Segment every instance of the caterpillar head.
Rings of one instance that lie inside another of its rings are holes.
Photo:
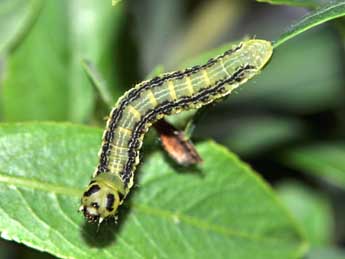
[[[81,206],[79,210],[83,212],[84,215],[88,222],[99,222],[99,224],[106,218],[111,216],[115,216],[118,206],[122,203],[120,199],[120,193],[115,187],[108,183],[104,181],[99,181],[95,180],[91,181],[87,189],[84,193],[81,199]]]

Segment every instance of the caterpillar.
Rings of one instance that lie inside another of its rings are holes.
[[[115,106],[110,113],[103,136],[103,140],[99,155],[99,163],[88,186],[81,199],[81,204],[80,208],[88,222],[96,222],[101,223],[104,219],[115,215],[118,208],[123,202],[133,185],[134,172],[139,162],[139,153],[145,133],[152,124],[167,115],[174,114],[191,109],[197,109],[229,94],[233,90],[260,72],[270,59],[273,49],[270,41],[255,39],[251,39],[243,42],[219,56],[211,59],[204,65],[199,65],[180,71],[162,74],[161,76],[140,83],[120,97]]]

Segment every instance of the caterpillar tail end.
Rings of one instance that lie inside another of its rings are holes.
[[[81,205],[79,209],[80,212],[83,212],[84,216],[89,223],[98,223],[100,225],[104,219],[111,217],[115,217],[118,208],[122,202],[120,198],[121,194],[117,188],[107,183],[100,180],[92,180],[83,195],[81,199]]]

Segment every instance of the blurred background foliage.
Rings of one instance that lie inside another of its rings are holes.
[[[275,40],[294,21],[300,18],[309,10],[327,1],[274,1],[283,5],[273,5],[251,1],[219,0],[124,0],[115,7],[110,7],[110,1],[82,0],[0,0],[0,76],[1,80],[0,111],[1,122],[34,121],[67,121],[103,127],[103,117],[107,115],[107,108],[100,100],[82,68],[81,60],[86,59],[92,62],[110,87],[111,94],[117,99],[127,89],[145,78],[159,65],[167,72],[200,61],[208,50],[242,39],[247,36]],[[311,251],[306,258],[336,259],[345,257],[343,250],[345,243],[345,142],[344,68],[345,20],[339,20],[322,25],[304,33],[277,48],[271,63],[264,72],[225,101],[207,108],[196,122],[193,140],[214,139],[236,153],[271,183],[300,223],[311,245]],[[19,245],[0,240],[0,258],[53,258],[47,254],[40,253]],[[145,141],[146,148],[159,146],[155,136]],[[188,116],[181,116],[174,120],[183,127]]]

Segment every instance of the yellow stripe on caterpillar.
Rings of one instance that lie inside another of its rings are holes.
[[[93,222],[98,221],[99,223],[105,218],[115,216],[118,208],[123,202],[133,184],[134,175],[139,159],[139,153],[142,143],[144,134],[152,123],[165,116],[187,110],[200,107],[215,101],[229,94],[233,90],[259,73],[271,58],[273,49],[270,41],[256,39],[252,39],[243,42],[239,45],[221,55],[210,60],[205,64],[180,71],[164,74],[158,77],[140,83],[128,91],[120,98],[110,114],[103,137],[102,145],[99,155],[99,162],[95,173],[81,200],[81,209],[88,221]]]

